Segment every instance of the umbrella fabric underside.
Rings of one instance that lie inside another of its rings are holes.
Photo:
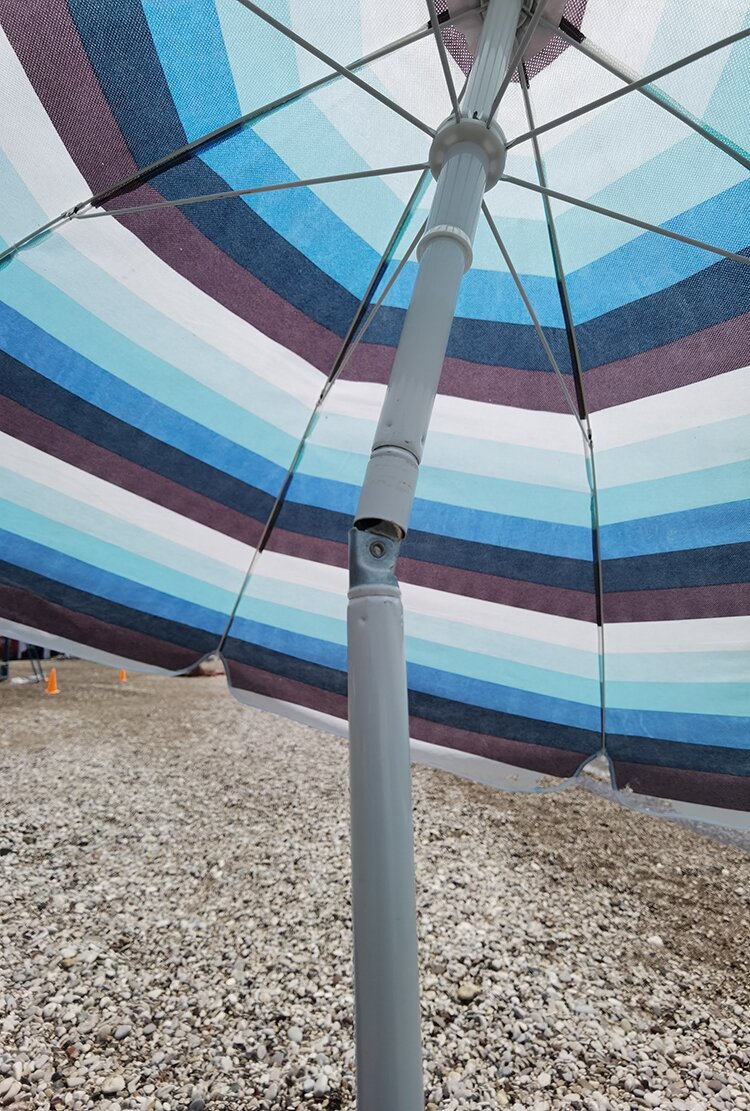
[[[399,573],[404,592],[412,732],[418,757],[491,780],[493,767],[516,770],[519,784],[572,777],[590,758],[605,750],[621,789],[736,811],[750,811],[749,371],[750,271],[739,263],[556,200],[501,182],[486,201],[581,414],[590,416],[596,488],[579,428],[487,224],[479,224],[473,269],[464,280]],[[0,270],[0,629],[96,658],[177,672],[220,649],[238,697],[337,730],[346,720],[346,539],[416,270],[410,258],[334,386],[318,401],[362,297],[397,224],[403,225],[374,296],[380,293],[427,215],[433,186],[422,188],[403,220],[419,171],[136,213],[68,221],[9,257]],[[50,0],[31,6],[0,0],[0,180],[0,249],[203,134],[331,71],[234,0],[194,0],[178,9],[157,0]],[[737,253],[749,254],[750,198],[746,166],[637,90],[538,136],[548,187]],[[106,201],[109,210],[294,180],[427,162],[431,137],[350,82],[339,77]],[[565,9],[584,35],[631,71],[647,74],[749,25],[744,3],[629,5],[621,16],[604,0]],[[653,89],[746,160],[750,144],[750,45],[743,39],[663,78]],[[424,2],[265,2],[267,10],[343,63],[426,25]],[[529,68],[532,121],[537,127],[621,87],[622,82],[559,38]],[[451,108],[432,34],[358,71],[361,78],[434,129]],[[497,115],[509,140],[530,130],[518,81],[510,85]],[[533,143],[525,141],[509,150],[506,174],[537,184]],[[551,245],[548,216],[553,221],[564,282]],[[450,61],[458,90],[464,74]]]

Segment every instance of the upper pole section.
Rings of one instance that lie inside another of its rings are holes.
[[[513,52],[521,7],[521,0],[491,0],[486,12],[474,62],[469,77],[462,105],[462,116],[487,121],[494,98],[506,74],[508,63]]]
[[[490,121],[492,105],[513,54],[522,0],[489,0],[474,61],[458,121],[452,114],[436,132],[429,158],[437,186],[425,233],[417,249],[420,262],[411,302],[406,315],[354,522],[359,529],[375,528],[402,537],[406,532],[420,463],[456,307],[461,278],[472,262],[472,246],[484,192],[495,184],[503,170],[506,144],[501,129]]]

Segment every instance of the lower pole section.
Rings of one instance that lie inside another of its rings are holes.
[[[350,535],[352,578],[348,611],[352,887],[355,981],[355,1019],[358,1111],[421,1111],[424,1105],[421,1046],[407,690],[403,638],[403,615],[400,593],[392,572],[399,542],[376,534],[354,530]]]

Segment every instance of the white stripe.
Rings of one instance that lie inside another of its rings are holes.
[[[74,528],[77,523],[55,515],[54,492],[68,496],[122,522],[147,531],[237,571],[245,572],[253,553],[252,547],[147,499],[115,485],[0,432],[0,458],[4,466],[47,489],[48,495],[45,511],[48,516]],[[12,491],[0,491],[3,496],[12,497]]]
[[[580,430],[571,414],[526,410],[438,394],[433,412],[430,429],[470,440],[482,439],[491,442],[519,445],[582,455],[582,442]],[[338,380],[325,402],[325,410],[377,424],[385,395],[386,386],[375,383],[366,383]]]
[[[306,361],[246,323],[165,263],[116,220],[104,217],[95,221],[79,221],[63,226],[59,232],[83,255],[165,316],[251,372],[310,407],[315,404],[325,376]],[[0,102],[14,107],[0,114],[0,144],[47,217],[53,217],[91,194],[91,189],[78,170],[39,101],[5,35],[0,30]],[[209,363],[188,369],[193,377],[222,393],[222,383],[216,380]],[[24,260],[43,272],[41,261],[31,252]],[[233,396],[224,386],[226,396]]]
[[[555,644],[591,652],[597,652],[597,628],[591,623],[462,596],[404,582],[401,587],[405,608],[419,614]],[[343,569],[265,550],[256,564],[255,574],[279,581],[330,592],[344,598],[348,589],[348,572]]]
[[[658,438],[672,433],[739,416],[750,414],[750,368],[741,368],[706,380],[602,410],[591,415],[595,451],[599,453],[608,449]]]
[[[657,622],[640,622],[607,624],[605,632],[605,644],[606,654],[625,653],[648,653],[714,651],[733,651],[750,649],[750,616],[733,616],[727,617]],[[750,656],[748,662],[748,676],[750,679]]]

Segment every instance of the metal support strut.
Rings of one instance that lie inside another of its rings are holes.
[[[471,265],[473,241],[484,191],[494,185],[505,164],[505,139],[491,119],[491,109],[515,46],[522,0],[490,0],[459,118],[451,116],[435,135],[430,161],[438,183],[426,229],[418,249],[420,263],[375,438],[350,539],[350,583],[348,617],[352,883],[358,1111],[419,1111],[424,1105],[421,1050],[410,771],[408,705],[401,596],[394,570],[401,541],[406,533],[427,431],[449,338],[462,277]]]

